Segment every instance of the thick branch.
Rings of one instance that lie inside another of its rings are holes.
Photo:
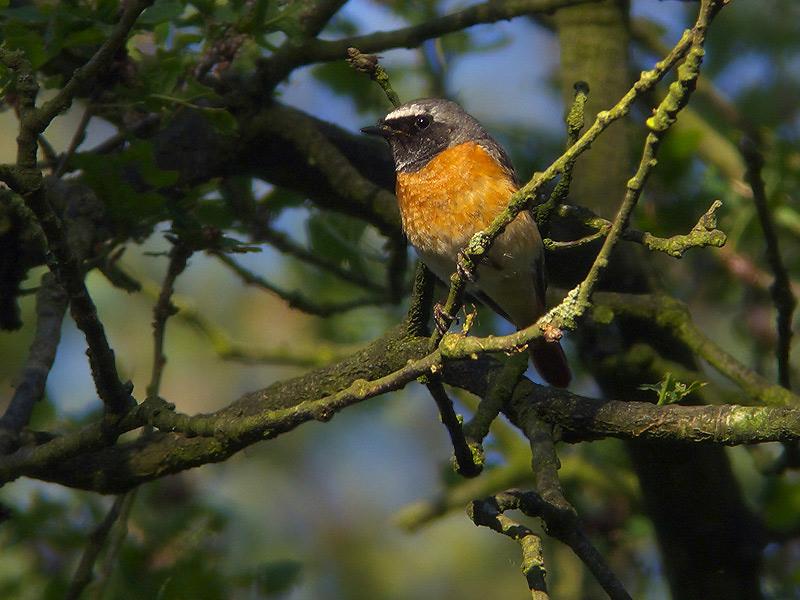
[[[486,358],[442,364],[440,352],[426,355],[427,337],[407,337],[403,324],[351,359],[245,396],[215,414],[190,417],[175,414],[159,402],[147,402],[122,421],[119,428],[127,431],[148,421],[156,425],[180,429],[190,434],[156,432],[138,440],[104,448],[99,423],[34,448],[24,448],[0,460],[0,480],[5,481],[24,475],[103,492],[120,492],[143,482],[203,464],[225,460],[239,450],[262,439],[273,438],[311,420],[328,420],[343,408],[400,387],[426,373],[442,371],[445,382],[484,396],[491,372],[500,367],[496,361]],[[656,406],[648,403],[596,400],[536,385],[524,378],[515,390],[511,406],[522,423],[526,418],[525,410],[568,431],[570,441],[607,436],[632,439],[739,444],[800,439],[800,409],[780,407],[704,406]]]

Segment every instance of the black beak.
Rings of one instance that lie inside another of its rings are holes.
[[[361,128],[361,132],[370,135],[380,136],[385,138],[389,137],[392,133],[392,129],[382,124],[377,125],[369,126]]]

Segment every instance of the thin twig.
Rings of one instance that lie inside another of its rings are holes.
[[[54,148],[47,138],[42,133],[38,137],[38,143],[44,155],[46,167],[55,170],[58,164],[58,155]]]
[[[177,311],[172,302],[174,291],[175,281],[185,269],[192,254],[191,248],[178,239],[173,242],[173,246],[169,254],[169,262],[166,274],[156,303],[153,310],[153,334],[154,338],[153,359],[150,382],[147,388],[147,397],[157,396],[159,391],[164,367],[167,359],[164,353],[164,342],[167,319]]]
[[[791,389],[790,355],[792,332],[792,315],[797,303],[785,265],[781,255],[777,233],[772,215],[769,208],[763,179],[761,173],[765,161],[758,148],[758,143],[756,139],[744,138],[741,144],[741,151],[747,165],[746,178],[752,188],[754,201],[766,244],[766,257],[775,278],[770,288],[772,299],[777,311],[777,332],[778,340],[776,351],[778,370],[778,381],[784,388]]]
[[[442,422],[448,431],[454,451],[455,467],[456,472],[465,477],[475,477],[481,473],[483,466],[482,456],[473,453],[473,449],[464,437],[461,421],[454,411],[453,404],[440,380],[429,379],[426,386],[437,404]]]
[[[657,237],[650,233],[628,228],[623,231],[621,236],[624,240],[636,242],[653,251],[659,251],[680,259],[689,248],[721,247],[727,242],[727,235],[717,228],[716,210],[723,204],[717,199],[701,217],[689,233],[684,235],[677,235],[666,238]],[[612,222],[602,218],[585,208],[569,205],[559,205],[556,210],[561,217],[571,217],[581,221],[584,225],[596,229],[594,233],[579,239],[570,241],[556,241],[546,238],[542,241],[548,250],[556,251],[578,247],[607,236],[611,229]]]
[[[87,544],[65,595],[65,600],[78,600],[87,586],[91,583],[94,577],[94,566],[115,523],[119,517],[126,500],[127,493],[116,497],[111,507],[103,519],[89,535]]]
[[[566,201],[568,196],[572,178],[572,172],[578,156],[575,156],[565,164],[561,177],[546,202],[531,209],[542,236],[547,235],[551,216],[556,207]],[[581,81],[574,84],[574,95],[573,102],[566,116],[567,133],[566,148],[567,150],[577,142],[585,124],[584,110],[589,94],[589,85],[585,82]]]
[[[248,285],[252,285],[270,292],[287,302],[289,306],[306,313],[324,317],[348,311],[359,307],[382,305],[388,302],[388,298],[378,297],[368,297],[340,302],[333,302],[325,303],[313,301],[296,292],[285,290],[273,284],[243,267],[233,259],[224,253],[213,253],[217,258],[228,267]]]
[[[392,87],[388,74],[379,61],[379,57],[373,54],[366,54],[361,52],[358,48],[352,47],[347,47],[347,61],[355,70],[368,74],[372,80],[379,84],[392,105],[396,108],[401,104],[399,97]]]
[[[575,317],[589,306],[589,299],[600,274],[607,264],[610,253],[628,223],[630,214],[638,199],[643,184],[653,165],[653,156],[661,137],[674,120],[674,115],[684,105],[697,74],[707,25],[719,7],[716,2],[705,2],[702,7],[694,28],[686,31],[670,53],[651,70],[643,72],[638,81],[611,110],[600,112],[591,127],[565,152],[543,172],[537,174],[510,198],[506,210],[499,214],[487,229],[477,233],[459,255],[458,267],[451,277],[449,294],[441,314],[444,326],[455,317],[468,279],[474,276],[478,263],[487,253],[492,243],[516,217],[536,197],[543,185],[563,171],[567,164],[589,148],[592,142],[613,122],[627,114],[633,102],[643,93],[653,88],[676,63],[688,53],[692,52],[691,69],[683,68],[682,83],[672,85],[668,96],[659,106],[655,115],[647,120],[650,130],[637,175],[631,180],[623,203],[606,240],[586,278],[561,305],[547,315],[547,322],[556,327],[574,326]],[[431,340],[434,345],[441,340],[446,327],[437,327]],[[528,328],[529,333],[541,334],[538,323]]]
[[[92,117],[92,109],[91,105],[87,105],[83,113],[68,147],[65,153],[61,156],[57,166],[52,174],[56,177],[61,177],[64,173],[69,162],[74,155],[79,145],[84,141],[88,125]]]
[[[380,294],[386,294],[386,288],[370,279],[364,275],[351,269],[344,268],[317,252],[312,252],[302,246],[283,233],[269,227],[260,225],[256,233],[255,240],[265,242],[282,252],[314,266],[343,280],[361,287],[372,292]]]
[[[138,488],[135,488],[118,497],[122,499],[122,506],[116,523],[111,532],[106,554],[100,566],[99,573],[96,586],[98,591],[97,598],[103,598],[105,589],[109,581],[117,562],[120,552],[128,534],[128,522],[137,496]]]

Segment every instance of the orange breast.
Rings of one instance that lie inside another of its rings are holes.
[[[500,165],[476,142],[466,142],[443,151],[417,172],[397,174],[396,194],[398,199],[404,228],[409,240],[420,252],[452,256],[465,245],[474,233],[486,228],[505,206],[516,187],[508,172]]]

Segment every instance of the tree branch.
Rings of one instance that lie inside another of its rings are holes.
[[[27,358],[13,396],[0,421],[0,455],[6,454],[17,445],[17,438],[20,432],[30,421],[34,406],[44,395],[46,381],[54,361],[60,340],[62,323],[67,307],[67,296],[52,274],[45,274],[42,278],[42,283],[37,293],[36,304],[36,329]]]
[[[763,179],[761,175],[764,160],[758,149],[756,140],[746,138],[742,141],[741,149],[747,168],[745,176],[751,187],[754,201],[765,240],[767,260],[774,275],[774,280],[769,289],[777,312],[777,326],[778,342],[776,350],[779,383],[787,389],[791,389],[790,366],[789,360],[790,356],[792,332],[792,315],[797,303],[793,293],[787,270],[781,255],[776,228],[769,208]]]
[[[40,108],[35,107],[38,85],[30,64],[21,54],[0,48],[0,61],[15,73],[17,89],[19,93],[20,127],[17,139],[17,167],[0,169],[0,176],[11,188],[22,196],[35,215],[47,239],[53,258],[49,265],[68,295],[73,318],[86,337],[90,365],[98,393],[109,413],[120,414],[132,404],[129,387],[122,384],[117,372],[114,355],[85,284],[81,265],[72,252],[61,220],[52,207],[46,193],[41,172],[37,168],[37,139],[56,115],[69,107],[79,87],[98,75],[106,67],[125,40],[139,15],[151,2],[146,0],[127,2],[119,23],[114,28],[109,37],[87,63],[77,70],[61,90]]]
[[[662,238],[655,236],[650,233],[628,228],[623,231],[622,239],[639,243],[650,250],[663,252],[675,258],[681,258],[689,248],[721,247],[726,243],[727,237],[725,233],[717,229],[716,211],[722,204],[719,200],[715,200],[707,211],[700,218],[689,234]],[[546,249],[554,251],[578,247],[607,236],[612,223],[581,206],[561,205],[556,209],[559,216],[574,219],[589,227],[596,229],[596,232],[578,240],[568,241],[557,241],[546,238],[542,240]]]
[[[262,69],[271,74],[271,80],[278,82],[279,73],[288,72],[301,65],[317,62],[340,60],[346,56],[348,48],[354,47],[365,53],[372,53],[394,48],[403,47],[408,48],[415,47],[427,40],[464,29],[478,24],[491,23],[540,12],[551,12],[564,7],[599,0],[506,0],[481,3],[442,17],[431,19],[418,25],[385,32],[380,32],[333,41],[314,39],[292,53],[277,53],[268,59]]]
[[[309,314],[325,317],[344,312],[360,307],[387,304],[389,300],[385,297],[367,297],[339,302],[333,302],[325,303],[308,299],[299,293],[285,290],[258,276],[240,265],[228,255],[220,252],[214,252],[213,254],[247,284],[269,291],[288,303],[290,307]]]
[[[629,316],[649,320],[662,327],[666,328],[697,355],[705,360],[719,372],[733,381],[750,396],[767,405],[778,406],[791,405],[800,407],[800,397],[780,386],[772,384],[762,376],[747,367],[707,337],[703,331],[693,323],[687,307],[678,300],[662,295],[635,295],[608,293],[597,294],[592,315],[593,319],[600,323],[609,323],[615,314]]]
[[[481,500],[474,500],[467,506],[467,513],[470,519],[478,526],[486,526],[518,542],[522,551],[522,560],[521,569],[526,578],[533,600],[549,600],[545,579],[546,573],[541,538],[527,527],[513,520],[505,515],[505,511],[519,508],[519,503],[514,501],[510,492],[500,494]]]
[[[439,379],[429,380],[426,386],[437,405],[441,420],[448,432],[454,451],[454,466],[457,473],[465,477],[475,477],[480,474],[483,468],[483,458],[482,453],[476,453],[465,438],[460,419],[454,410],[452,402]]]
[[[653,88],[680,59],[689,54],[692,60],[682,67],[680,80],[670,87],[671,92],[648,121],[650,129],[639,170],[629,183],[625,198],[602,248],[585,279],[557,309],[552,310],[540,320],[557,328],[564,326],[574,328],[576,318],[585,311],[597,280],[607,264],[609,255],[627,224],[631,212],[637,201],[645,180],[654,165],[654,154],[662,135],[675,119],[675,115],[683,106],[697,76],[707,24],[718,8],[716,2],[704,2],[694,28],[686,31],[670,53],[651,70],[643,72],[635,84],[613,108],[598,114],[592,126],[566,151],[543,172],[537,174],[509,199],[507,207],[486,230],[476,233],[460,254],[457,269],[451,277],[449,294],[441,314],[445,321],[452,321],[461,303],[461,298],[468,279],[474,276],[478,264],[494,241],[523,209],[529,206],[544,184],[562,172],[575,158],[588,149],[591,144],[611,123],[627,114],[632,104],[639,95]],[[541,335],[538,322],[526,330],[534,336]],[[439,331],[433,341],[440,340],[444,331]]]
[[[28,446],[0,459],[0,481],[7,481],[23,475],[103,492],[121,492],[138,484],[199,465],[224,460],[237,451],[260,440],[273,438],[311,420],[328,420],[343,408],[399,388],[423,374],[442,373],[446,383],[462,387],[480,396],[486,395],[490,372],[501,367],[490,358],[443,363],[440,350],[427,355],[427,338],[407,336],[404,323],[350,359],[247,395],[214,414],[191,417],[174,413],[160,401],[147,401],[129,413],[111,433],[117,435],[147,422],[174,432],[156,432],[138,440],[106,447],[100,422],[32,448]],[[569,442],[607,436],[632,439],[715,443],[733,445],[800,439],[800,409],[793,407],[691,406],[672,405],[661,407],[647,403],[592,399],[536,385],[524,378],[516,388],[510,407],[525,421],[524,411],[533,410],[536,416],[569,432]]]

